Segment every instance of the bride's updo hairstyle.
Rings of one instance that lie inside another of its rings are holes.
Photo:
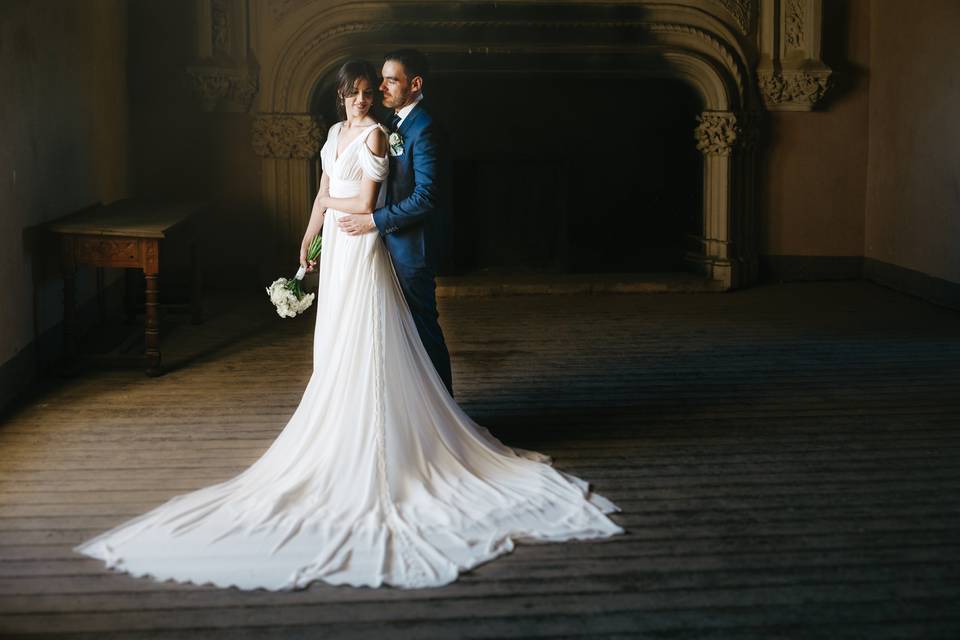
[[[379,85],[378,72],[370,62],[360,59],[354,59],[348,61],[341,66],[337,74],[336,95],[337,112],[341,119],[346,119],[346,113],[344,103],[344,99],[355,93],[356,82],[360,79],[366,79],[371,87],[375,92]],[[370,116],[375,117],[371,109]]]

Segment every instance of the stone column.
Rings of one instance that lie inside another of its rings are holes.
[[[694,132],[698,149],[704,154],[703,221],[703,269],[708,277],[722,282],[727,289],[737,285],[733,253],[731,211],[733,176],[732,152],[738,134],[737,119],[734,113],[727,111],[705,111],[697,117],[698,124]]]
[[[327,128],[311,114],[268,113],[256,116],[252,128],[252,143],[255,153],[262,158],[262,181],[263,207],[271,221],[274,250],[277,255],[289,255],[297,251],[312,208],[314,195],[311,191],[311,161],[318,153]]]

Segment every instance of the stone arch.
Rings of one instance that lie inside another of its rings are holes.
[[[495,56],[506,50],[511,55],[583,55],[631,56],[638,74],[678,78],[686,82],[701,97],[705,108],[694,131],[704,158],[704,199],[701,271],[727,289],[748,283],[755,275],[756,249],[751,243],[753,219],[752,203],[740,183],[753,171],[750,146],[737,143],[744,119],[755,109],[756,99],[749,87],[753,86],[738,38],[725,24],[704,14],[678,9],[645,8],[636,20],[577,19],[565,22],[532,16],[469,17],[426,19],[402,19],[386,5],[350,4],[316,12],[287,39],[262,85],[254,131],[255,148],[264,159],[264,204],[276,219],[280,240],[286,243],[296,240],[296,227],[301,229],[311,206],[309,190],[310,162],[323,140],[324,123],[315,123],[309,111],[316,86],[350,56],[378,57],[383,51],[398,46],[416,46],[436,58],[475,55],[463,42],[483,42],[493,30],[499,33],[495,46],[477,46],[477,56]]]

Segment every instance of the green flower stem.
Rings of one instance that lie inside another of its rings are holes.
[[[294,278],[289,278],[285,287],[285,288],[289,290],[296,296],[299,301],[303,296],[303,292],[300,285],[300,281]]]
[[[306,256],[308,261],[315,261],[321,252],[322,242],[321,236],[318,233],[312,240],[308,248]],[[293,293],[298,300],[302,299],[304,293],[302,289],[300,279],[299,281],[296,276],[287,280],[285,288]],[[297,276],[299,276],[303,268],[301,266],[301,271],[298,271]]]
[[[321,251],[322,243],[322,237],[318,234],[312,240],[307,252],[307,261],[314,261],[319,255]]]

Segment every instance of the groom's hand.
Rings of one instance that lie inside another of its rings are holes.
[[[371,231],[375,229],[375,224],[373,221],[373,216],[369,214],[348,214],[339,218],[338,223],[341,229],[349,235],[359,235]]]

